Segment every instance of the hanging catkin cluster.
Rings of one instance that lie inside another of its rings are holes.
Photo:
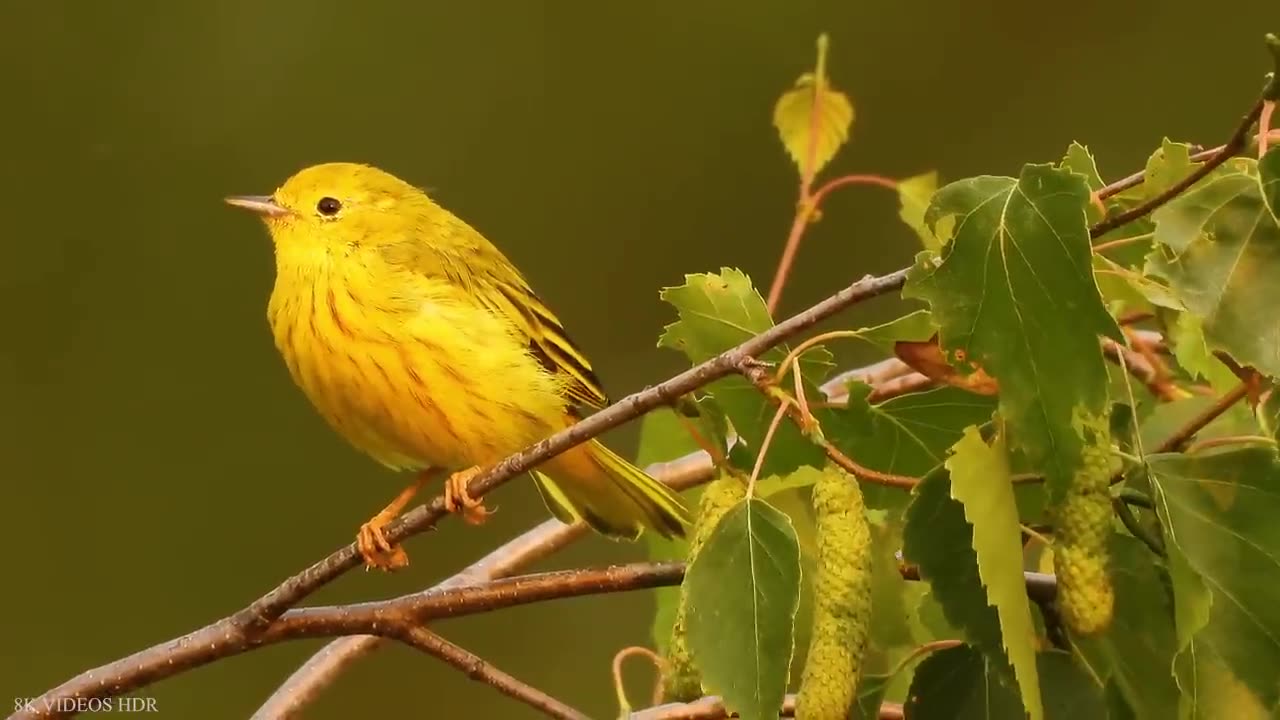
[[[828,465],[813,488],[813,501],[816,514],[817,554],[812,637],[797,699],[796,718],[803,720],[844,720],[853,703],[860,673],[860,663],[869,632],[872,604],[871,536],[858,481],[836,467]]]
[[[1111,470],[1109,433],[1099,432],[1083,450],[1082,463],[1056,512],[1055,539],[1053,549],[1058,588],[1057,603],[1064,623],[1074,633],[1088,635],[1102,631],[1110,624],[1113,615],[1114,591],[1108,569],[1108,541],[1111,529],[1111,499],[1109,491]]]
[[[687,586],[682,585],[679,602],[666,655],[669,668],[664,685],[664,699],[668,702],[689,702],[703,696],[700,676],[693,662],[687,642]],[[724,515],[745,497],[745,486],[739,479],[727,474],[723,474],[705,488],[701,498],[691,537],[687,560],[691,563]]]

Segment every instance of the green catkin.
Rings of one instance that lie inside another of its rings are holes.
[[[687,641],[687,609],[688,599],[686,587],[682,585],[674,623],[665,658],[669,666],[664,684],[664,700],[668,702],[690,702],[703,696],[700,675],[694,665]],[[687,560],[691,562],[711,535],[718,522],[730,509],[745,498],[745,486],[741,480],[729,474],[722,474],[708,485],[702,494],[691,534]]]
[[[1106,630],[1112,620],[1114,605],[1114,590],[1108,568],[1109,562],[1108,543],[1111,527],[1111,515],[1109,437],[1104,434],[1083,449],[1081,466],[1077,471],[1056,513],[1057,520],[1053,550],[1058,589],[1057,602],[1059,612],[1066,626],[1076,634],[1086,636]]]
[[[853,704],[860,673],[861,660],[869,633],[872,605],[872,585],[871,532],[865,515],[862,494],[857,480],[834,466],[827,466],[813,488],[813,502],[816,513],[817,573],[813,586],[814,598],[812,636],[798,694],[795,717],[800,720],[844,720]]]

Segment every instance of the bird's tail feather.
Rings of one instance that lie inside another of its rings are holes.
[[[563,522],[570,523],[580,519],[601,534],[618,539],[635,540],[646,526],[666,537],[683,537],[690,522],[686,508],[676,493],[600,443],[593,440],[552,459],[547,465],[548,473],[533,471],[535,480],[544,501],[551,513]]]

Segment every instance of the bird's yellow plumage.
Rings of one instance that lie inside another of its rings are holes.
[[[275,243],[277,277],[267,311],[275,342],[295,381],[326,420],[355,446],[388,467],[405,470],[454,472],[446,499],[460,502],[474,520],[484,511],[465,494],[465,482],[476,468],[484,467],[570,424],[583,414],[608,403],[590,365],[555,317],[500,251],[475,230],[408,183],[366,164],[332,163],[307,168],[289,179],[271,196],[228,198],[228,202],[261,214]],[[647,526],[665,535],[681,535],[688,519],[678,496],[594,440],[551,459],[535,475],[550,510],[563,520],[583,519],[603,534],[634,539]],[[362,529],[359,540],[367,561],[384,567],[404,564],[404,553],[383,540],[380,528],[395,516],[425,479],[426,474]]]

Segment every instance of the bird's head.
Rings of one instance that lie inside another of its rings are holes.
[[[352,163],[326,163],[305,168],[289,178],[271,195],[226,197],[226,203],[255,212],[266,224],[279,254],[348,253],[359,248],[376,249],[382,245],[401,241],[417,227],[430,220],[434,205],[421,190],[386,172],[368,165]]]

